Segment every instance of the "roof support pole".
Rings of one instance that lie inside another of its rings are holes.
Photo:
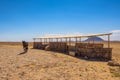
[[[77,43],[77,37],[74,39],[76,39],[76,43],[75,44]]]
[[[108,48],[110,48],[110,35],[108,35]]]
[[[44,37],[44,45],[46,43],[46,39]]]
[[[43,40],[41,37],[41,42],[42,44]]]
[[[43,45],[45,41],[45,40],[43,37]]]
[[[66,54],[68,51],[68,47],[67,42],[67,38],[65,38],[66,46]]]
[[[51,37],[51,42],[53,42],[53,39]]]
[[[33,39],[34,41],[35,43],[35,39]]]
[[[45,40],[45,43],[47,43],[47,37]]]
[[[68,51],[70,51],[71,42],[71,38],[69,36],[69,40]]]
[[[48,38],[48,42],[50,42],[50,38]]]
[[[75,53],[77,51],[77,47],[76,46],[77,42],[77,38],[76,36],[75,48]]]
[[[67,38],[65,38],[66,42],[67,44]]]
[[[50,38],[50,42],[52,42],[52,38]]]
[[[62,43],[62,38],[60,38],[60,39]]]
[[[79,39],[79,42],[81,42],[81,36]]]
[[[41,43],[41,39],[39,39],[40,41]]]
[[[69,36],[69,47],[71,44],[71,38]]]
[[[58,42],[58,38],[56,38],[57,43]]]
[[[35,48],[35,39],[32,40],[34,40],[33,43],[33,48]]]

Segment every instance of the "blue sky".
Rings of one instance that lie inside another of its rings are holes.
[[[111,32],[115,33],[112,37],[113,40],[120,40],[120,0],[0,0],[0,41],[11,41],[32,40],[33,37],[38,37],[45,34],[74,34],[76,33],[85,34],[104,33]],[[117,33],[117,37],[116,35]]]

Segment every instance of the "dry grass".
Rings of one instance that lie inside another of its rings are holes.
[[[11,46],[18,47],[22,47],[22,42],[0,42],[0,46],[6,46],[4,45]],[[30,48],[34,47],[33,46],[33,42],[28,42]]]
[[[116,67],[115,69],[115,67],[111,67],[110,70],[110,71],[113,75],[115,77],[120,77],[120,67]]]
[[[0,45],[0,80],[120,80],[119,69],[119,67],[112,67],[107,65],[107,62],[93,61],[86,60],[73,57],[67,55],[54,52],[46,51],[41,50],[29,49],[28,53],[22,55],[18,55],[19,53],[23,51],[22,47],[20,42],[10,43],[12,42],[7,42],[5,43],[1,42]],[[113,49],[113,59],[119,62],[120,60],[120,42],[113,42],[112,41],[111,46]],[[29,47],[32,47],[32,43],[29,43]]]

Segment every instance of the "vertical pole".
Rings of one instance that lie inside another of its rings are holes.
[[[77,36],[76,38],[76,44],[77,42]]]
[[[51,37],[51,41],[52,43],[52,39]]]
[[[69,36],[69,47],[71,44],[71,38]]]
[[[80,43],[81,41],[81,36],[80,38]]]
[[[94,45],[94,41],[93,39],[93,43]]]
[[[42,37],[41,39],[41,44],[42,42]]]
[[[46,39],[46,45],[47,43],[47,37]]]
[[[66,40],[66,44],[67,42],[67,38],[65,38]]]
[[[90,42],[90,40],[88,40],[88,45]],[[88,39],[90,38],[92,37],[88,37]]]
[[[67,42],[67,38],[65,38],[66,46],[66,54],[68,51],[68,47]]]
[[[45,38],[43,38],[44,42],[45,45]]]
[[[48,41],[49,43],[50,41],[50,37]]]
[[[77,45],[77,36],[76,38],[75,49],[75,54],[77,50],[76,43]]]
[[[33,48],[35,48],[35,38],[32,40],[34,40],[33,44]]]
[[[110,48],[110,35],[108,35],[108,48]]]
[[[53,38],[51,38],[51,42],[53,42]]]
[[[41,39],[39,37],[39,39],[41,43]]]
[[[47,41],[47,40],[45,37],[45,45]]]
[[[58,43],[58,38],[56,38],[56,39]]]
[[[46,39],[46,45],[47,43],[47,37]]]
[[[41,44],[42,42],[42,37],[41,39]]]
[[[62,43],[62,39],[61,37],[61,41]]]
[[[70,51],[71,42],[71,38],[69,36],[69,46],[68,51]]]
[[[42,37],[42,44],[44,44],[44,41]]]
[[[35,39],[32,40],[35,42]]]
[[[54,42],[54,38],[52,38],[52,42]]]
[[[44,38],[44,44],[46,44],[46,38]]]

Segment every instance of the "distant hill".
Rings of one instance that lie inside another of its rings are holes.
[[[98,37],[91,37],[85,40],[86,41],[104,41],[102,38]]]

